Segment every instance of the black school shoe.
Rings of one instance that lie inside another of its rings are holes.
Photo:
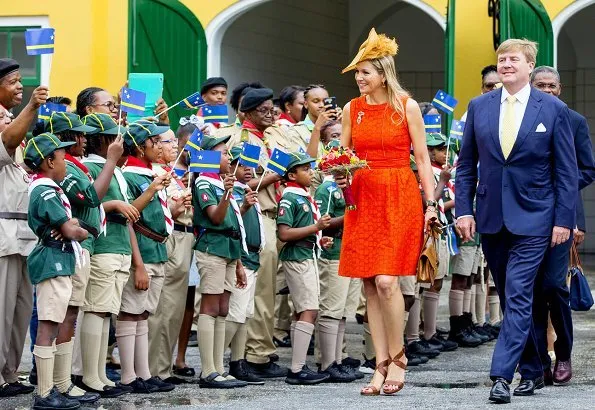
[[[325,382],[330,383],[348,383],[352,382],[356,380],[355,375],[351,373],[343,371],[343,369],[334,361],[327,369],[323,370],[319,370],[318,374],[325,375],[329,375]]]
[[[296,385],[313,385],[321,383],[327,380],[330,376],[326,374],[315,372],[304,365],[301,371],[295,373],[288,369],[287,374],[285,381],[287,384]]]
[[[74,387],[77,387],[73,384],[71,384],[67,391],[61,394],[67,398],[72,400],[76,400],[80,402],[82,404],[88,404],[93,403],[99,400],[100,399],[100,395],[96,393],[88,392],[85,391],[83,395],[79,396],[76,396],[70,395],[70,393]]]
[[[0,397],[12,397],[23,394],[31,394],[34,390],[33,386],[23,384],[18,381],[14,383],[6,383],[0,386]]]
[[[264,385],[265,382],[264,379],[257,376],[253,373],[252,368],[248,365],[246,361],[242,359],[243,360],[234,361],[229,363],[229,374],[234,377],[238,380],[244,381],[250,385]]]
[[[278,339],[275,337],[273,337],[273,341],[276,347],[286,348],[290,348],[291,346],[291,340],[289,334],[282,339],[283,340]]]
[[[365,374],[359,371],[358,368],[354,368],[350,366],[346,365],[342,363],[342,364],[339,365],[342,371],[352,374],[354,376],[356,380],[363,379],[365,376]]]
[[[361,372],[365,374],[373,374],[375,370],[376,364],[376,362],[375,357],[370,359],[369,359],[363,354],[361,355],[364,357],[364,361],[358,370]]]
[[[411,354],[425,356],[431,359],[437,357],[440,353],[440,351],[432,349],[424,340],[419,340],[412,342],[407,345],[407,351]]]
[[[74,410],[80,408],[81,405],[79,401],[70,399],[61,394],[56,388],[53,388],[48,396],[43,397],[36,395],[34,399],[34,403],[32,408],[36,410]]]
[[[231,389],[235,387],[235,384],[230,381],[226,380],[217,381],[216,379],[219,377],[223,378],[219,373],[213,372],[203,379],[202,376],[199,380],[199,387],[203,388],[226,389]]]
[[[264,364],[245,362],[251,367],[252,373],[258,377],[263,378],[276,378],[285,377],[287,374],[287,369],[280,366],[273,362],[269,361],[268,363],[262,363]]]
[[[164,382],[161,378],[157,376],[154,376],[144,381],[148,384],[157,387],[157,391],[160,392],[167,392],[171,391],[175,389],[175,385],[173,384],[168,383]]]
[[[159,390],[157,386],[150,384],[146,381],[139,377],[128,384],[120,383],[116,386],[124,390],[128,390],[130,393],[141,394],[148,394],[158,392]]]
[[[97,390],[90,387],[85,384],[82,380],[82,376],[76,376],[73,381],[76,386],[87,392],[99,394],[101,398],[113,398],[121,396],[129,392],[117,387],[113,387],[105,385],[102,390]]]
[[[358,369],[360,367],[361,363],[361,361],[359,360],[348,356],[347,358],[342,359],[342,364],[350,367],[354,369]]]
[[[440,350],[442,352],[448,352],[456,350],[458,348],[458,344],[455,342],[444,338],[436,333],[432,338],[426,340],[430,347],[436,350]]]

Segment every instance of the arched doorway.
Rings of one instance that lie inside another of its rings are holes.
[[[324,83],[341,104],[356,96],[357,91],[351,75],[341,76],[340,69],[346,65],[372,26],[398,39],[401,52],[397,58],[397,65],[404,83],[418,99],[427,99],[444,84],[444,37],[445,17],[420,0],[384,0],[367,3],[351,0],[343,2],[319,2],[315,0],[304,0],[298,3],[288,1],[246,0],[234,4],[220,14],[207,26],[206,33],[209,46],[208,53],[208,75],[223,75],[232,87],[243,81],[259,80],[277,92],[285,85],[293,84]]]
[[[583,0],[574,2],[560,13],[553,22],[554,34],[557,38],[557,67],[561,75],[561,81],[563,86],[561,98],[572,108],[587,118],[591,134],[591,139],[595,144],[595,55],[592,48],[592,40],[595,36],[595,27],[593,23],[595,19],[595,0]],[[595,186],[591,185],[582,192],[585,208],[585,213],[588,233],[595,229]],[[595,253],[595,241],[589,240],[584,243],[584,252]]]

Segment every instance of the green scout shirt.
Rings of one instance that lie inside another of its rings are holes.
[[[206,208],[210,206],[217,206],[224,194],[224,190],[204,180],[198,180],[193,188],[193,193],[194,219],[193,224],[198,235],[194,248],[196,250],[232,260],[241,258],[242,249],[239,224],[231,205],[229,206],[225,217],[222,224],[216,225],[212,223],[206,212]],[[236,231],[238,239],[233,239],[230,235],[232,231]]]
[[[28,224],[40,241],[27,258],[28,271],[31,281],[34,285],[51,278],[59,276],[69,276],[75,274],[75,265],[76,259],[74,253],[64,252],[59,249],[44,246],[41,241],[51,239],[51,230],[57,229],[69,220],[66,209],[55,188],[49,186],[41,185],[34,188],[31,193],[28,211]]]
[[[101,235],[94,241],[94,254],[108,254],[131,255],[130,236],[128,226],[113,222],[108,220],[106,226],[106,235]],[[106,202],[114,200],[127,201],[122,194],[115,175],[111,179],[107,192],[102,201]],[[89,172],[96,179],[103,169],[104,164],[96,163],[85,163],[89,170]]]
[[[164,236],[168,236],[164,215],[157,193],[156,192],[152,199],[140,214],[140,222],[156,233]],[[166,244],[155,241],[137,232],[136,235],[140,252],[144,263],[149,264],[160,263],[164,263],[168,261]],[[132,201],[141,196],[149,187],[153,180],[151,177],[130,172],[124,172],[123,175],[127,182]]]
[[[99,206],[100,202],[93,184],[85,172],[70,161],[66,161],[66,178],[59,184],[68,198],[72,207],[72,216],[95,228],[98,233],[101,227]],[[95,238],[89,232],[88,239],[82,242],[81,246],[89,251],[91,255],[94,253],[94,242]]]
[[[296,194],[285,192],[279,204],[277,221],[277,225],[286,225],[292,228],[299,228],[308,226],[314,224],[314,219],[309,201],[305,198]],[[301,261],[313,259],[313,252],[316,242],[316,235],[314,234],[299,241],[306,241],[312,245],[308,247],[302,246],[298,246],[293,242],[286,242],[280,252],[279,259],[283,261]]]
[[[328,214],[333,218],[344,216],[346,203],[341,189],[340,189],[334,185],[334,191],[333,188],[334,181],[325,181],[317,188],[315,195],[315,200],[320,210],[321,214],[325,214],[328,206],[329,211]],[[323,231],[323,236],[332,236],[334,239],[332,247],[328,249],[322,249],[321,254],[321,258],[332,260],[339,260],[341,247],[342,227],[338,231],[329,232]],[[329,205],[329,199],[330,201],[330,208]]]
[[[242,255],[241,260],[243,265],[252,270],[257,271],[260,267],[258,250],[261,244],[260,228],[257,209],[253,206],[242,216],[246,235],[246,242],[248,249],[248,254],[242,251]],[[243,205],[245,194],[245,189],[239,186],[235,186],[233,192],[239,207]]]

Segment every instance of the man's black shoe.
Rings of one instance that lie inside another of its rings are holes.
[[[33,366],[29,375],[28,379],[30,384],[36,386],[37,384],[37,372],[36,365],[33,365]]]
[[[497,378],[494,382],[490,392],[489,400],[497,404],[510,403],[510,391],[509,382],[503,378]]]
[[[55,388],[50,391],[49,396],[43,397],[36,395],[34,400],[33,409],[42,410],[72,410],[80,408],[81,404],[78,400],[69,399],[63,395]]]
[[[313,371],[304,365],[301,371],[294,373],[289,368],[287,371],[287,375],[285,381],[286,383],[294,385],[313,385],[321,383],[327,380],[330,376],[327,374],[318,373]]]
[[[121,389],[130,391],[131,393],[142,394],[148,394],[157,392],[160,390],[157,386],[150,384],[146,381],[139,377],[128,384],[121,383],[117,383],[117,387],[121,388]]]
[[[167,392],[171,391],[175,389],[175,385],[173,384],[168,383],[164,382],[161,378],[157,376],[154,376],[144,381],[148,384],[157,387],[159,393],[160,392]]]
[[[432,349],[424,340],[419,340],[409,343],[407,346],[407,351],[411,354],[425,356],[431,359],[437,357],[440,353],[440,351]]]
[[[273,341],[276,347],[286,348],[290,348],[292,345],[291,346],[291,341],[289,335],[287,335],[281,340],[275,337],[273,337]]]
[[[348,383],[352,382],[356,380],[356,378],[354,374],[343,371],[339,365],[334,361],[327,369],[319,371],[319,374],[326,375],[330,376],[324,381],[330,383]]]
[[[285,377],[287,374],[287,368],[283,368],[273,362],[269,361],[268,363],[258,364],[260,363],[253,363],[247,362],[251,369],[253,374],[259,377],[264,378],[276,378]]]
[[[426,341],[430,347],[435,350],[438,350],[442,352],[448,352],[456,350],[458,348],[458,344],[454,341],[448,340],[441,336],[437,332],[434,336]]]
[[[521,379],[520,383],[514,390],[513,395],[518,396],[528,396],[533,395],[535,390],[541,389],[545,387],[544,378],[539,376],[536,380],[528,379]]]
[[[252,371],[252,368],[243,360],[234,361],[229,363],[229,374],[234,377],[238,380],[244,381],[250,385],[264,385],[265,381],[260,377],[256,376]]]
[[[361,362],[360,360],[347,356],[349,357],[342,359],[342,364],[350,367],[354,369],[360,368]]]

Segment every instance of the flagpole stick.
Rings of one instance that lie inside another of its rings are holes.
[[[182,100],[178,102],[177,103],[170,106],[166,109],[156,114],[155,115],[156,118],[160,117],[163,114],[167,112],[178,105]]]
[[[446,159],[446,165],[448,168],[449,164],[449,154],[450,148],[449,150],[451,138],[449,136],[448,138],[447,146]]]
[[[239,159],[238,162],[237,161],[236,166],[233,172],[234,177],[236,173],[239,165]],[[227,199],[228,199],[232,191],[227,191],[226,198]]]
[[[327,205],[326,214],[329,214],[331,202],[332,196],[332,191],[331,194],[330,193],[328,203]]]
[[[120,135],[121,126],[122,112],[122,107],[121,103],[119,107],[118,124],[118,135]]]
[[[260,187],[265,175],[267,174],[268,170],[269,169],[265,169],[262,175],[256,188],[255,192],[258,193],[258,191]]]
[[[184,150],[181,150],[176,159],[171,169],[170,173],[173,175],[175,168],[184,152]]]

